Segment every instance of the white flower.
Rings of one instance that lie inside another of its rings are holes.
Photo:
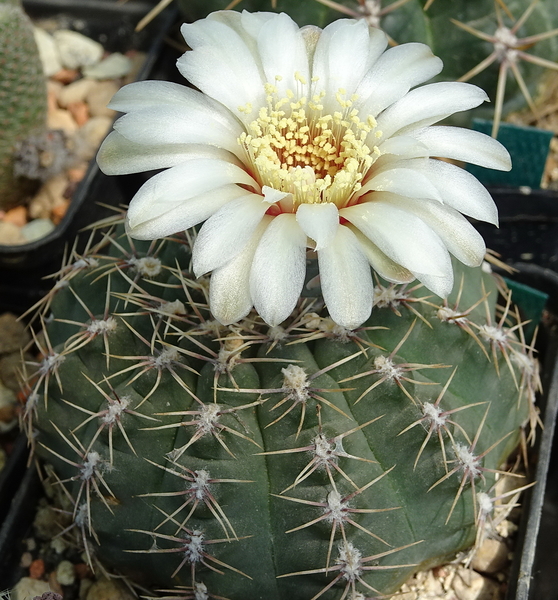
[[[127,217],[128,232],[137,239],[155,239],[203,223],[192,251],[196,276],[211,272],[210,303],[215,318],[226,325],[241,319],[254,307],[272,327],[287,318],[295,306],[305,281],[307,248],[317,253],[323,296],[333,321],[353,329],[369,318],[373,300],[372,269],[390,282],[403,283],[417,279],[438,296],[447,297],[454,283],[449,253],[467,265],[480,266],[485,252],[484,241],[463,215],[497,224],[497,210],[489,194],[473,176],[458,167],[430,157],[445,157],[503,170],[510,169],[509,155],[497,141],[479,133],[455,127],[432,126],[452,113],[476,107],[488,98],[480,88],[464,83],[436,83],[419,86],[440,72],[443,64],[424,44],[410,43],[388,49],[385,34],[362,21],[338,20],[324,29],[297,26],[286,14],[221,11],[181,29],[190,49],[177,62],[179,70],[200,91],[168,82],[148,81],[127,85],[116,94],[109,106],[124,113],[99,151],[99,164],[106,174],[123,174],[165,168],[143,185],[131,202]]]

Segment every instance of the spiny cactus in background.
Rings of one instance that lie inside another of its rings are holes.
[[[46,83],[35,40],[31,23],[23,11],[20,0],[0,0],[0,129],[2,133],[0,137],[0,209],[5,210],[23,201],[31,183],[27,180],[14,175],[14,150],[17,143],[34,134],[43,130],[46,124]]]
[[[61,525],[61,535],[86,550],[92,569],[106,568],[175,598],[254,600],[362,599],[393,592],[417,569],[439,564],[481,539],[493,505],[495,479],[519,440],[522,424],[536,421],[532,399],[538,383],[532,349],[523,339],[520,320],[503,282],[479,268],[455,266],[457,283],[451,296],[444,302],[419,285],[396,285],[377,279],[372,317],[354,332],[335,325],[326,315],[320,297],[304,297],[283,326],[269,327],[253,312],[237,324],[225,327],[213,320],[208,309],[208,280],[192,278],[191,235],[181,234],[154,242],[131,241],[116,221],[102,226],[102,243],[69,257],[51,294],[43,302],[42,319],[46,327],[41,361],[29,367],[30,396],[22,419],[38,454],[54,465],[59,484],[71,502],[71,520]]]

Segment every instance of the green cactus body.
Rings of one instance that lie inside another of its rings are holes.
[[[44,308],[48,321],[43,361],[30,368],[32,390],[24,419],[39,454],[53,464],[60,484],[71,499],[73,515],[63,534],[86,547],[92,567],[101,563],[135,582],[185,598],[276,599],[360,599],[395,591],[414,571],[443,562],[471,546],[484,516],[474,497],[482,491],[490,493],[496,474],[518,442],[521,427],[532,413],[533,367],[510,308],[496,308],[497,280],[480,270],[456,266],[457,288],[446,304],[418,286],[396,286],[379,282],[372,319],[354,333],[337,327],[325,316],[317,298],[305,298],[284,326],[270,329],[253,313],[237,325],[224,327],[211,320],[206,301],[207,282],[191,279],[189,245],[182,235],[150,244],[128,241],[120,226],[109,234],[110,247],[70,258]]]
[[[0,129],[2,133],[0,137],[0,209],[7,209],[23,202],[29,189],[29,182],[13,175],[13,157],[16,144],[31,135],[43,130],[46,124],[46,86],[43,71],[34,37],[31,23],[23,11],[19,0],[0,0]]]

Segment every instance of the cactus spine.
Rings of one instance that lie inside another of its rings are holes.
[[[537,380],[535,365],[503,283],[485,272],[456,265],[456,291],[443,303],[419,285],[403,286],[377,281],[375,309],[365,326],[350,332],[329,321],[318,298],[304,298],[284,326],[269,329],[254,312],[238,324],[224,328],[211,319],[207,304],[207,283],[191,278],[190,237],[179,235],[152,243],[129,241],[118,224],[104,229],[104,248],[90,244],[84,256],[73,253],[43,306],[46,331],[42,361],[29,367],[30,394],[23,420],[38,453],[54,465],[59,484],[71,500],[71,519],[60,527],[64,536],[85,547],[93,569],[107,568],[174,597],[248,599],[361,599],[395,591],[414,571],[445,561],[471,545],[487,516],[476,497],[490,493],[497,474],[517,444],[521,426],[535,414],[532,402]],[[504,300],[496,305],[499,288]]]

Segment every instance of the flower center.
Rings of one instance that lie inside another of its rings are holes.
[[[267,186],[288,195],[279,202],[283,211],[294,212],[301,203],[334,203],[340,208],[349,205],[353,194],[361,188],[364,176],[380,154],[378,146],[369,146],[370,134],[376,129],[376,121],[371,115],[363,121],[353,106],[356,96],[348,98],[345,90],[339,89],[335,98],[339,110],[324,114],[324,92],[306,96],[303,91],[306,86],[306,80],[297,72],[296,79],[301,84],[297,95],[288,89],[284,98],[279,96],[276,85],[266,84],[266,106],[260,108],[257,118],[248,125],[247,130],[240,136],[239,141],[246,151],[254,169],[254,175],[262,186]],[[248,114],[252,111],[251,105],[238,109]],[[376,138],[381,136],[381,132],[375,132]]]

